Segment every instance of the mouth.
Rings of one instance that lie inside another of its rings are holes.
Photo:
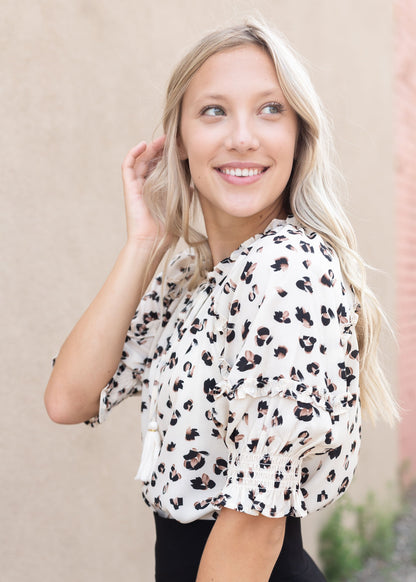
[[[256,167],[257,168],[249,167],[242,168],[236,167],[237,168],[231,167],[226,167],[222,168],[220,167],[215,169],[223,174],[240,177],[255,176],[259,175],[267,171],[267,167],[260,168]]]
[[[264,166],[259,164],[235,162],[233,163],[229,163],[215,168],[215,169],[221,178],[232,184],[250,184],[258,181],[261,177],[269,168],[269,166]]]

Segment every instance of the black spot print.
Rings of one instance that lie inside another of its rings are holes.
[[[183,455],[184,460],[184,465],[186,469],[197,470],[205,465],[205,460],[204,456],[207,456],[209,453],[206,451],[199,451],[195,449],[191,449],[186,455]]]
[[[237,369],[243,372],[252,369],[261,362],[262,358],[258,355],[252,352],[247,350],[243,356],[239,360],[236,365]]]
[[[316,342],[316,338],[311,336],[307,336],[303,336],[299,338],[299,343],[302,349],[304,349],[306,353],[311,353],[313,349]]]
[[[242,339],[245,340],[248,335],[251,324],[251,322],[247,320],[244,323],[241,335],[242,335]]]
[[[204,363],[208,366],[212,366],[213,362],[212,356],[211,353],[205,350],[202,353],[202,359]]]
[[[214,471],[216,475],[219,475],[226,472],[227,470],[228,465],[227,461],[220,457],[216,458],[216,462],[213,467]]]
[[[259,346],[268,345],[272,340],[273,339],[270,334],[270,330],[266,327],[262,327],[258,328],[257,333],[255,340],[257,345]]]
[[[285,257],[280,257],[280,258],[275,260],[275,262],[270,267],[276,271],[286,271],[289,267],[289,263],[287,258]]]
[[[253,302],[256,298],[258,295],[258,289],[257,285],[253,285],[250,292],[248,296],[249,302]]]
[[[217,384],[216,380],[214,378],[210,378],[204,381],[204,392],[206,395],[207,400],[210,402],[214,402],[215,400],[215,396],[220,393],[220,389]]]
[[[249,261],[248,261],[245,266],[243,272],[241,276],[241,280],[246,282],[244,283],[249,284],[250,284],[252,280],[253,274],[257,266],[257,263],[253,263]]]
[[[331,308],[330,308],[323,305],[321,307],[321,319],[322,323],[325,327],[329,325],[331,321],[335,316]]]
[[[273,413],[272,418],[272,426],[279,426],[283,424],[283,419],[282,415],[280,415],[278,408],[276,408]]]
[[[274,314],[274,319],[280,323],[290,324],[291,322],[290,316],[288,311],[276,311]]]
[[[180,474],[176,471],[175,465],[172,465],[169,475],[169,478],[174,482],[179,480],[182,478]]]
[[[338,458],[341,452],[342,448],[341,444],[340,446],[334,449],[331,449],[328,453],[330,459],[334,459]]]
[[[321,280],[320,280],[322,284],[328,287],[333,287],[335,284],[335,278],[334,274],[332,270],[329,270],[327,274],[322,275]]]
[[[338,493],[341,494],[345,492],[349,484],[349,478],[347,477],[345,477],[342,482],[341,486],[338,489]]]
[[[303,307],[297,307],[296,310],[296,317],[304,326],[309,328],[313,326],[313,322],[311,318],[310,313],[306,311]]]
[[[276,290],[279,296],[283,298],[287,295],[287,291],[286,291],[282,288],[281,287],[277,287]]]
[[[258,404],[257,408],[258,412],[258,418],[260,418],[267,414],[268,410],[268,405],[267,401],[261,400]]]
[[[308,468],[306,467],[302,467],[301,474],[301,484],[304,485],[307,481],[309,478],[310,473]]]
[[[181,497],[177,497],[169,500],[172,505],[175,508],[173,509],[177,509],[183,505],[183,498]]]
[[[193,489],[200,490],[205,490],[214,488],[216,484],[215,481],[211,480],[207,474],[203,474],[202,477],[197,477],[193,479],[191,479],[191,484]]]
[[[327,477],[327,481],[329,482],[333,482],[335,479],[336,475],[334,470],[333,469],[328,473]]]
[[[304,277],[296,282],[296,286],[300,289],[304,291],[306,291],[310,293],[313,293],[313,291],[310,278],[306,276],[304,276]]]
[[[183,389],[183,387],[184,383],[182,379],[176,378],[176,379],[173,385],[173,390],[174,392],[178,392],[178,391]]]
[[[322,243],[320,243],[320,250],[323,255],[327,260],[331,262],[333,259],[332,255],[333,253],[332,249]]]
[[[196,437],[200,436],[198,430],[195,428],[189,428],[186,430],[186,434],[185,436],[186,440],[190,441],[191,440],[195,440]]]
[[[313,254],[314,253],[314,249],[312,245],[304,241],[300,241],[300,245],[302,249],[305,253],[309,253]]]
[[[309,403],[304,403],[298,401],[294,411],[295,416],[300,420],[307,422],[309,422],[313,419],[314,415],[319,415],[318,410]]]
[[[274,349],[274,356],[279,359],[281,359],[285,358],[288,352],[288,349],[284,346],[278,346],[278,348]]]
[[[315,376],[317,376],[318,375],[320,370],[319,368],[319,364],[317,362],[313,362],[307,365],[307,371],[311,374]]]

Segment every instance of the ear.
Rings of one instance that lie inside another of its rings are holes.
[[[184,144],[183,145],[182,139],[180,135],[178,135],[177,140],[177,145],[179,156],[182,161],[184,161],[189,158],[188,157]]]

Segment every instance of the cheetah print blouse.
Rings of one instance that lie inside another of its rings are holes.
[[[101,423],[112,408],[126,398],[141,393],[142,434],[146,433],[153,389],[159,431],[162,443],[150,480],[143,483],[143,496],[147,504],[161,515],[184,523],[199,519],[215,519],[223,506],[253,515],[302,517],[329,504],[345,492],[352,479],[357,463],[360,440],[359,360],[355,326],[358,317],[354,294],[344,282],[336,253],[318,234],[301,227],[291,215],[285,220],[273,219],[264,232],[249,239],[213,269],[192,293],[186,287],[195,264],[191,248],[183,252],[170,261],[165,291],[162,295],[162,275],[156,276],[150,284],[130,325],[120,364],[113,378],[102,392],[99,416],[88,420],[88,424]]]

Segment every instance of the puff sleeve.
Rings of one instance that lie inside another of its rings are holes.
[[[344,286],[337,258],[334,252],[324,245],[281,244],[284,240],[272,241],[251,251],[244,259],[228,288],[227,309],[223,314],[224,342],[221,357],[222,379],[215,397],[227,400],[226,417],[216,419],[223,428],[223,434],[229,453],[226,483],[217,504],[255,515],[262,514],[271,517],[294,516],[303,517],[311,510],[318,509],[340,494],[339,489],[343,477],[341,471],[328,489],[326,480],[336,447],[347,435],[351,407],[357,403],[358,353],[354,328],[355,316],[352,292]],[[325,488],[325,495],[311,494],[310,483],[314,479],[313,489]]]

